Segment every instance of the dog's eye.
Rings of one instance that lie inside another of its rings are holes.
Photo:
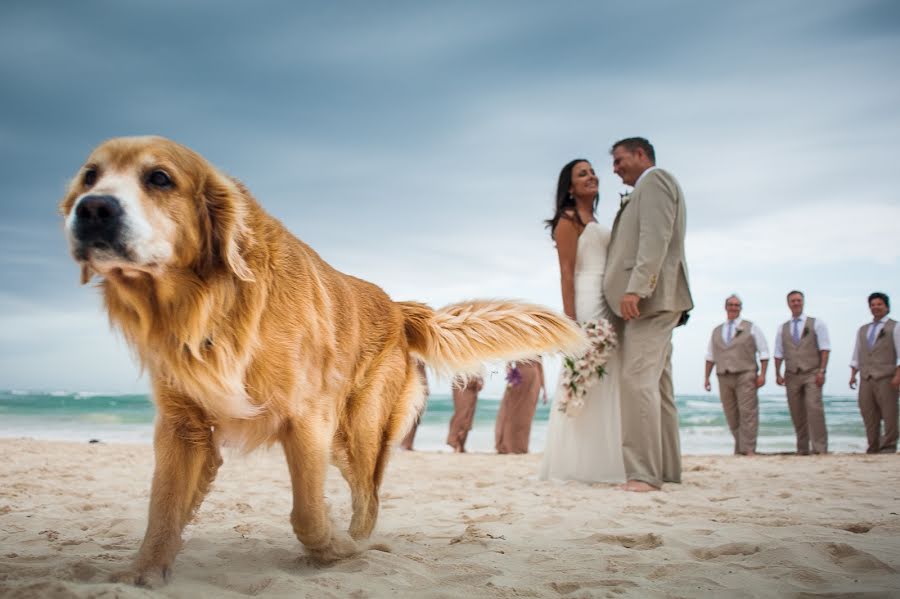
[[[97,177],[97,170],[94,168],[89,168],[84,172],[82,181],[84,185],[88,187],[92,186],[96,183]]]
[[[174,185],[172,180],[166,172],[162,170],[154,170],[148,176],[147,180],[150,185],[160,188],[170,188]]]

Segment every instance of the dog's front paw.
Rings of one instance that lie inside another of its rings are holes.
[[[360,553],[362,549],[348,534],[341,532],[334,532],[326,544],[315,547],[305,547],[308,556],[314,563],[322,565],[329,564],[342,559],[354,556]]]
[[[152,588],[161,586],[167,582],[170,576],[171,571],[169,566],[156,566],[134,567],[114,573],[110,578],[110,582],[119,582],[146,588]]]

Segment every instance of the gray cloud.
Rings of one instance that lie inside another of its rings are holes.
[[[56,344],[78,346],[68,335],[109,339],[94,291],[77,286],[78,273],[67,252],[56,207],[66,182],[95,144],[112,135],[157,133],[190,145],[226,171],[244,180],[268,209],[340,268],[380,283],[399,296],[443,303],[481,292],[558,303],[556,259],[541,221],[549,215],[557,169],[575,154],[592,158],[601,175],[601,221],[611,222],[621,185],[609,169],[608,145],[617,138],[644,133],[656,144],[661,163],[678,175],[689,196],[689,231],[699,237],[693,273],[701,308],[722,277],[719,261],[705,258],[711,246],[739,235],[740,247],[774,243],[768,228],[755,232],[746,222],[771,223],[806,211],[833,216],[858,199],[873,207],[895,201],[892,146],[899,124],[900,84],[892,78],[900,45],[898,10],[893,2],[796,1],[734,4],[699,0],[675,3],[647,1],[614,5],[592,2],[545,4],[455,2],[439,6],[412,2],[378,5],[356,2],[311,7],[289,2],[226,5],[210,2],[4,2],[0,8],[0,75],[4,82],[4,110],[0,120],[0,276],[4,282],[0,308],[12,323],[64,322],[67,309],[81,321],[76,334],[60,325]],[[52,373],[74,385],[79,367],[57,363],[64,350],[54,350]],[[42,361],[25,327],[16,326],[8,344],[32,344],[31,361]],[[687,355],[706,340],[700,327],[679,337]],[[803,231],[803,255],[829,251],[812,232]],[[780,311],[780,280],[759,283],[761,296],[777,288],[770,310]],[[849,277],[867,270],[849,259],[831,265]],[[851,290],[836,285],[816,290],[833,298],[847,298]],[[777,257],[768,251],[765,271],[778,269]],[[753,256],[738,256],[737,270],[753,265]],[[0,386],[15,370],[3,366]],[[860,285],[875,284],[877,268]]]

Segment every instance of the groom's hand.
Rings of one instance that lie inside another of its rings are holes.
[[[638,295],[629,293],[624,295],[621,301],[620,306],[621,315],[624,320],[631,320],[639,317],[640,313],[638,306],[640,299]]]

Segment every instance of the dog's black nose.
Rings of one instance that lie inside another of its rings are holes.
[[[75,237],[82,242],[97,247],[108,247],[114,245],[118,240],[118,236],[121,225],[123,210],[117,198],[109,195],[89,195],[82,198],[75,207]]]
[[[76,210],[76,215],[78,219],[86,222],[99,223],[108,222],[119,219],[123,211],[117,197],[106,195],[90,195],[82,198],[78,203]]]

